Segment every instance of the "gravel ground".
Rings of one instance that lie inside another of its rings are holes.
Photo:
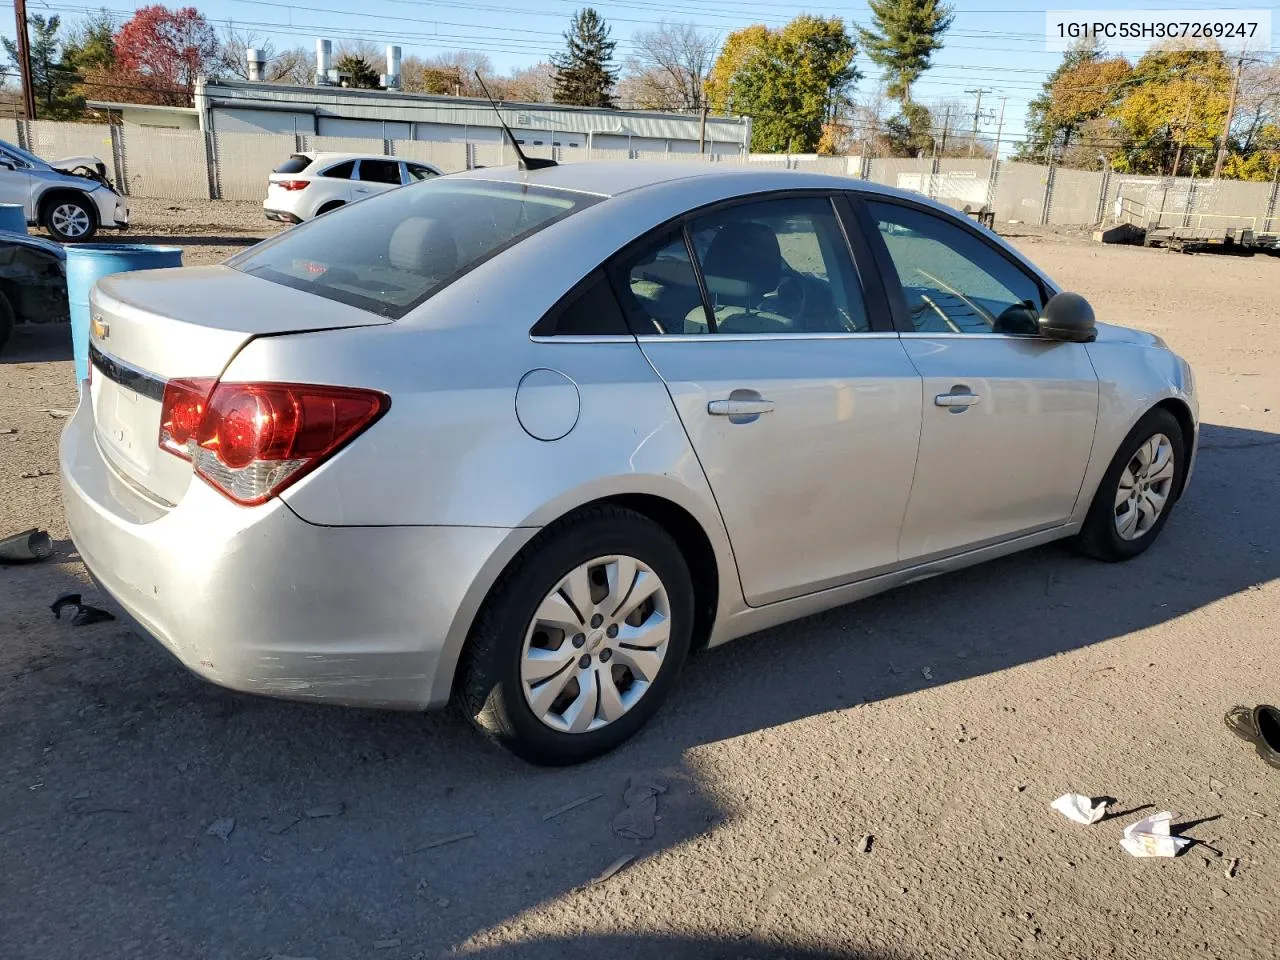
[[[360,712],[251,699],[204,684],[118,622],[75,628],[50,616],[49,601],[87,583],[61,517],[55,476],[21,479],[21,473],[56,469],[57,412],[74,405],[66,328],[21,328],[0,360],[0,432],[1,530],[43,525],[58,541],[55,558],[32,568],[0,568],[0,950],[5,960],[147,958],[397,960],[420,957],[641,958],[1173,957],[1276,958],[1275,890],[1280,889],[1280,777],[1225,731],[1220,716],[1230,704],[1280,701],[1275,656],[1280,609],[1280,512],[1274,507],[1280,463],[1280,348],[1274,302],[1280,259],[1172,255],[1038,234],[1014,239],[1064,284],[1089,294],[1102,317],[1157,331],[1196,366],[1205,426],[1196,479],[1158,546],[1129,565],[1100,565],[1051,546],[917,585],[737,642],[694,659],[671,703],[648,729],[616,754],[574,770],[535,770],[491,748],[457,716]],[[270,232],[255,205],[138,203],[136,237],[179,237],[191,262],[208,262]],[[1117,844],[1123,826],[1156,809],[1172,809],[1198,843],[1175,861],[1133,860]],[[611,829],[630,780],[662,784],[652,839],[621,839]],[[1115,798],[1115,817],[1080,828],[1047,809],[1066,790]],[[635,858],[607,881],[590,883],[625,856]]]

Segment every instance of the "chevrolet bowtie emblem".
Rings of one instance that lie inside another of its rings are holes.
[[[104,321],[100,315],[93,315],[91,322],[91,330],[93,337],[100,340],[104,340],[109,337],[110,327],[108,323]]]

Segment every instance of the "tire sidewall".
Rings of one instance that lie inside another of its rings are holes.
[[[478,665],[488,690],[487,705],[497,713],[498,729],[490,731],[514,753],[533,762],[551,766],[577,763],[610,751],[636,733],[662,705],[675,683],[690,646],[695,605],[691,574],[678,546],[659,526],[638,516],[604,521],[593,520],[566,529],[538,548],[507,585],[496,617],[489,624],[496,634],[487,664]],[[539,605],[567,573],[581,564],[611,554],[629,554],[653,569],[667,591],[672,623],[667,652],[657,678],[639,702],[617,720],[598,730],[574,735],[550,729],[536,717],[524,697],[521,674],[524,638]]]
[[[60,195],[46,201],[45,206],[44,224],[45,228],[55,240],[61,243],[70,243],[89,242],[96,234],[99,226],[97,212],[92,202],[83,198],[66,195]],[[80,207],[86,214],[89,220],[89,228],[85,234],[77,237],[68,237],[56,229],[53,224],[53,213],[56,208],[73,203]]]
[[[1134,426],[1120,446],[1100,485],[1087,521],[1093,528],[1090,533],[1106,552],[1118,559],[1129,559],[1142,553],[1158,538],[1169,518],[1180,492],[1186,472],[1186,444],[1180,425],[1174,416],[1163,408],[1150,411]],[[1138,538],[1127,541],[1119,535],[1115,525],[1115,497],[1122,473],[1140,446],[1157,433],[1162,433],[1168,438],[1173,448],[1176,473],[1167,503],[1153,526]]]

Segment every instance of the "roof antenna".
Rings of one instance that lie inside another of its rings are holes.
[[[545,158],[530,158],[525,155],[516,139],[503,119],[500,111],[490,94],[483,80],[478,71],[474,71],[475,76],[480,85],[485,96],[494,110],[502,129],[510,142],[518,158],[518,169],[526,171],[535,170],[558,166],[557,162],[553,159]]]

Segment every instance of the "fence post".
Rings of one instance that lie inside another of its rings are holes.
[[[28,128],[29,121],[25,119],[17,119],[16,123],[18,138],[18,147],[29,152],[34,152],[31,147],[31,143],[30,132]]]
[[[1182,227],[1189,228],[1191,225],[1192,212],[1197,189],[1197,182],[1194,176],[1189,179],[1187,194],[1185,198],[1183,215],[1182,220]]]
[[[1049,159],[1044,196],[1040,220],[1040,225],[1045,225],[1049,223],[1050,214],[1055,180],[1055,167],[1053,161],[1055,157],[1051,154]]]
[[[122,195],[126,196],[130,194],[128,173],[126,164],[125,141],[122,125],[108,123],[112,148],[112,157],[116,175],[116,188]]]
[[[1278,167],[1273,180],[1269,197],[1264,218],[1262,222],[1262,229],[1258,232],[1265,233],[1270,233],[1270,222],[1276,217],[1277,200],[1280,193],[1280,167]]]
[[[216,135],[210,130],[204,133],[204,145],[206,161],[207,179],[210,200],[222,200],[220,181],[220,169],[216,141]]]
[[[993,211],[994,207],[1000,163],[997,157],[993,156],[990,163],[988,181],[984,206]]]
[[[1095,224],[1102,224],[1106,216],[1106,201],[1109,189],[1111,174],[1111,169],[1108,163],[1101,172],[1099,195],[1095,212]]]
[[[930,199],[937,200],[937,196],[936,185],[940,170],[940,160],[936,155],[931,158],[931,166],[928,187],[926,194]]]

